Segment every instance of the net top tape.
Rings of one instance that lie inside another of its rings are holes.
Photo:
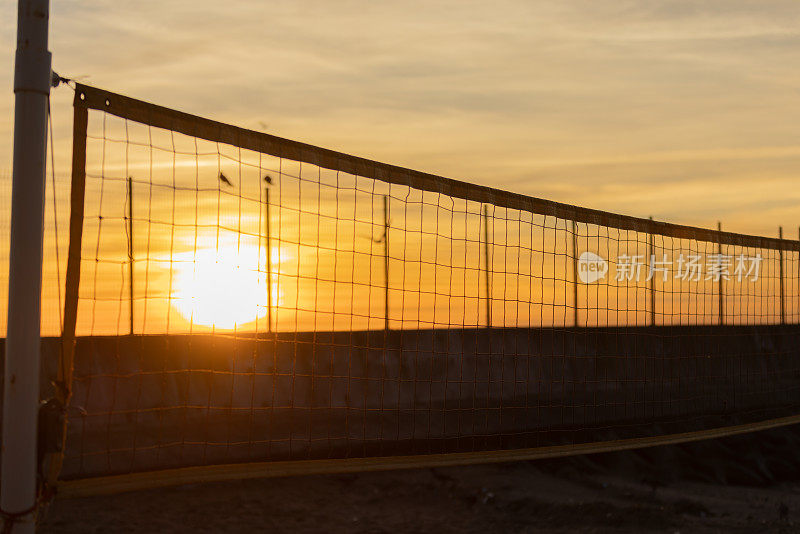
[[[755,248],[800,251],[800,241],[733,233],[657,221],[586,208],[532,197],[379,162],[223,123],[160,106],[86,85],[76,84],[74,106],[105,112],[118,117],[158,128],[175,131],[190,136],[318,166],[323,168],[462,199],[581,223],[683,239]]]

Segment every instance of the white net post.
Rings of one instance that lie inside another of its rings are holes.
[[[47,115],[47,105],[51,81],[50,54],[47,50],[49,5],[48,0],[20,0],[18,6],[18,34],[15,76],[15,122],[8,314],[4,382],[2,449],[2,469],[0,501],[7,530],[12,523],[14,534],[28,534],[35,532],[35,512],[37,500],[37,422],[39,398],[40,349],[40,308]]]

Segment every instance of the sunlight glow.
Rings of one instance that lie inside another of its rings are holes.
[[[174,256],[173,290],[171,296],[172,304],[184,318],[194,324],[222,329],[235,329],[256,321],[265,321],[262,329],[266,330],[266,317],[268,313],[268,294],[265,250],[254,247],[243,247],[228,246],[217,249],[203,249]],[[272,284],[273,307],[279,300],[278,287],[273,273]],[[279,256],[273,248],[272,253],[274,274],[276,266],[275,259]]]

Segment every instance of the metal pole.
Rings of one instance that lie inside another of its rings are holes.
[[[719,294],[719,300],[718,298],[719,308],[718,312],[719,316],[719,324],[724,325],[724,277],[720,275],[718,284]],[[717,243],[717,252],[720,256],[722,253],[721,243]],[[720,221],[718,221],[718,232],[722,232],[722,226]]]
[[[270,236],[271,232],[270,225],[270,201],[269,188],[265,186],[266,200],[266,250],[267,272],[268,304],[267,303],[268,317],[268,332],[272,334],[272,313],[273,301],[271,275],[272,268],[271,255],[271,240]]]
[[[655,302],[656,304],[655,293],[655,276],[653,271],[653,267],[655,259],[654,240],[654,236],[651,229],[648,240],[649,246],[649,258],[651,275],[649,287],[650,291],[650,322],[651,326],[655,326],[656,321]],[[652,221],[653,217],[648,218]]]
[[[133,188],[132,177],[128,176],[128,183],[128,234],[129,237],[128,242],[129,272],[129,297],[130,335],[134,334],[134,259],[133,244],[134,240],[133,227]]]
[[[384,215],[384,270],[385,292],[385,330],[389,331],[389,249],[389,213],[388,196],[384,195],[383,199]]]
[[[47,51],[49,8],[49,0],[18,0],[18,24],[14,87],[15,97],[15,111],[9,282],[4,384],[2,439],[2,476],[0,480],[0,506],[5,514],[21,514],[14,524],[14,534],[32,534],[35,530],[35,512],[37,493],[37,432],[39,396],[40,352],[40,321],[45,170],[46,166],[46,111],[51,82],[51,54]]]
[[[579,322],[578,303],[578,263],[577,240],[577,224],[573,219],[572,224],[572,230],[573,274],[573,299],[574,303],[573,314],[574,326],[578,327]]]
[[[489,254],[489,229],[488,206],[484,205],[483,213],[484,223],[484,249],[485,271],[486,299],[486,317],[487,327],[492,327],[491,312],[491,296]]]
[[[784,283],[784,264],[783,257],[784,259],[783,246],[783,233],[782,226],[779,226],[779,238],[781,242],[779,250],[779,277],[780,299],[780,322],[783,326],[785,323],[785,306]]]

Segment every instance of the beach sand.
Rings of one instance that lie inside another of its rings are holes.
[[[795,532],[800,524],[800,459],[796,453],[800,430],[789,428],[712,441],[620,453],[531,462],[350,474],[264,479],[192,485],[89,498],[56,500],[51,506],[40,533],[230,533],[253,532],[296,533],[435,533],[642,532],[664,533],[689,532]]]

